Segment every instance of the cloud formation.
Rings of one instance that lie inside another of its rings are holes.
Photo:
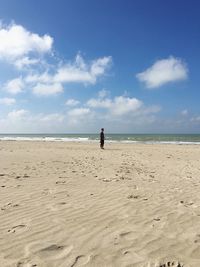
[[[62,60],[53,56],[52,52],[53,38],[48,35],[39,35],[31,32],[20,25],[13,24],[6,27],[0,26],[0,43],[0,60],[8,63],[12,63],[12,73],[18,73],[18,77],[4,82],[2,93],[15,95],[23,92],[23,98],[31,93],[37,96],[52,96],[62,93],[66,84],[77,84],[85,86],[91,85],[96,91],[95,86],[99,80],[107,75],[108,71],[112,65],[112,56],[104,56],[90,60],[86,59],[78,52],[74,60]],[[110,97],[109,91],[104,89],[99,91],[96,98],[88,98],[88,100],[82,103],[75,99],[68,99],[65,103],[65,105],[58,103],[56,107],[48,113],[48,107],[44,107],[44,113],[39,113],[30,106],[30,111],[18,106],[18,109],[15,109],[5,115],[0,114],[0,120],[3,131],[17,131],[26,132],[35,131],[46,132],[65,131],[67,126],[70,131],[75,131],[81,129],[87,129],[87,132],[99,127],[102,123],[115,131],[121,130],[125,125],[127,129],[136,125],[145,125],[150,124],[155,121],[155,114],[160,111],[160,106],[147,106],[138,98],[121,95]],[[15,104],[15,98],[1,97],[0,104],[9,105]],[[19,103],[25,103],[26,99],[22,99]],[[10,109],[10,107],[4,107],[3,111]],[[58,111],[61,106],[63,110]]]
[[[106,75],[107,71],[110,67],[112,62],[112,56],[106,56],[88,61],[84,60],[80,53],[78,53],[73,61],[67,61],[54,56],[52,52],[53,39],[49,34],[40,35],[27,30],[26,28],[20,25],[14,23],[6,26],[2,24],[0,26],[0,61],[4,61],[13,65],[20,74],[20,76],[4,82],[3,88],[5,93],[14,94],[18,94],[22,92],[32,92],[34,95],[41,96],[55,95],[64,91],[64,85],[68,83],[77,83],[85,85],[93,85],[97,83],[98,79]]]
[[[25,80],[28,83],[34,82],[51,83],[77,83],[90,84],[94,84],[96,83],[98,78],[104,75],[110,66],[112,62],[112,58],[110,56],[96,59],[91,62],[86,63],[83,58],[80,54],[78,54],[73,62],[70,62],[66,64],[63,64],[56,69],[55,73],[51,74],[46,71],[44,73],[36,74],[31,74],[26,77]]]
[[[26,76],[13,79],[9,81],[4,85],[4,89],[9,93],[13,94],[17,94],[22,92],[25,86],[28,88],[32,89],[33,94],[38,95],[46,95],[46,96],[55,94],[60,93],[64,91],[64,84],[69,83],[80,83],[85,85],[90,84],[94,85],[97,81],[97,79],[105,75],[110,66],[112,62],[112,58],[110,56],[106,57],[98,58],[90,62],[86,62],[79,53],[73,62],[69,62],[68,64],[59,64],[59,66],[54,66],[54,70],[50,73],[48,68],[43,72],[35,71],[31,70]],[[38,62],[37,59],[30,59],[26,57],[26,58],[19,59],[14,63],[19,65],[18,66],[19,69],[27,64],[34,65]]]
[[[72,110],[68,111],[68,115],[71,117],[77,117],[88,114],[90,113],[90,109],[88,108],[73,108],[75,109],[70,109]]]
[[[106,70],[108,69],[112,61],[112,59],[109,55],[109,57],[105,57],[94,60],[90,63],[86,63],[80,54],[78,54],[75,59],[74,63],[69,63],[61,67],[57,72],[53,78],[56,82],[60,82],[67,83],[71,82],[80,83],[91,84],[95,84],[97,80],[97,78],[104,75]]]
[[[61,114],[57,113],[54,113],[45,115],[40,114],[39,120],[43,122],[51,122],[49,123],[54,122],[63,122],[64,118],[65,117]]]
[[[100,128],[100,125],[111,131],[117,132],[124,131],[130,131],[130,129],[142,129],[151,125],[156,121],[155,115],[160,111],[160,107],[155,105],[147,106],[139,99],[122,95],[117,96],[113,98],[109,98],[106,96],[109,92],[103,96],[99,91],[97,94],[97,99],[93,98],[81,103],[77,100],[73,99],[68,99],[66,102],[68,108],[62,111],[48,114],[30,112],[30,111],[23,109],[14,110],[8,113],[4,120],[0,118],[1,126],[4,131],[15,132],[17,131],[22,132],[85,132],[93,132]],[[76,105],[80,105],[77,108]]]
[[[76,125],[81,126],[79,125],[86,123],[84,122],[93,117],[93,115],[89,108],[81,107],[79,108],[74,108],[68,111],[67,114],[67,121],[68,125]]]
[[[199,124],[200,122],[200,116],[195,116],[191,118],[191,122],[194,122]]]
[[[143,72],[137,74],[136,76],[140,82],[142,82],[145,84],[146,88],[153,89],[157,88],[171,82],[179,81],[187,79],[188,74],[188,70],[185,63],[180,59],[170,56],[169,58],[156,61],[153,65]]]
[[[13,95],[23,92],[24,86],[25,88],[25,84],[22,78],[23,77],[18,77],[20,78],[16,78],[9,81],[5,84],[4,84],[3,88],[6,92],[10,94],[15,94]]]
[[[12,105],[16,103],[16,100],[14,98],[10,98],[6,97],[4,98],[0,98],[0,104],[6,105],[10,106],[8,105]]]
[[[102,98],[95,99],[93,98],[87,101],[87,106],[94,108],[103,108],[108,109],[110,114],[113,115],[117,116],[121,116],[131,112],[135,112],[137,110],[141,107],[143,103],[139,100],[135,98],[131,98],[123,96],[118,96],[113,99],[105,98],[102,99]]]
[[[80,102],[80,101],[73,99],[68,99],[65,103],[66,106],[72,107],[77,106]]]
[[[181,115],[186,116],[190,113],[187,111],[189,110],[185,109],[181,111]]]
[[[28,111],[23,109],[18,109],[20,110],[14,110],[8,113],[8,119],[13,120],[19,120],[23,118],[24,118],[24,116],[28,114]]]
[[[109,92],[108,90],[103,89],[101,90],[100,90],[98,94],[99,98],[106,98],[104,97],[108,96]]]
[[[40,96],[46,96],[53,95],[63,92],[64,88],[63,90],[63,87],[61,83],[45,84],[39,83],[37,85],[33,87],[33,90],[32,88],[34,94]]]
[[[36,58],[31,59],[28,57],[24,57],[17,59],[14,63],[14,65],[20,70],[21,70],[25,67],[28,67],[36,64],[40,62],[40,60]]]
[[[161,107],[157,105],[152,105],[148,106],[144,104],[141,100],[133,97],[129,97],[125,95],[121,95],[111,98],[107,96],[109,92],[104,96],[100,95],[100,91],[97,98],[92,98],[88,100],[85,104],[85,106],[89,107],[91,111],[94,115],[94,117],[91,117],[92,125],[101,125],[113,132],[124,132],[132,130],[140,129],[144,129],[150,127],[156,120],[156,115],[161,109]]]
[[[24,27],[20,25],[13,24],[5,27],[1,26],[0,27],[0,59],[5,59],[12,62],[16,60],[19,60],[19,58],[22,58],[30,53],[35,53],[35,52],[40,54],[50,52],[52,48],[53,40],[52,36],[47,35],[39,36],[38,34],[27,31]],[[26,60],[26,64],[28,63],[32,63],[34,62],[27,61],[27,57]]]

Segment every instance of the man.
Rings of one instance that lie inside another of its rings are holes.
[[[103,149],[104,149],[104,138],[105,140],[104,135],[104,128],[102,128],[100,134],[100,148]]]

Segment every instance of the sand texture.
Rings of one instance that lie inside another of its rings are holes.
[[[134,267],[165,267],[169,266],[180,267],[200,267],[200,145],[156,145],[134,144],[107,144],[104,151],[99,149],[99,144],[48,142],[0,141],[0,267],[59,267],[98,266],[102,267],[111,266],[121,267],[125,266]]]

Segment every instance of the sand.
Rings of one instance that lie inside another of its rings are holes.
[[[107,144],[105,150],[99,150],[99,144],[51,142],[0,141],[0,267],[58,267],[99,266],[164,267],[169,266],[200,267],[200,145],[166,145],[128,144]]]

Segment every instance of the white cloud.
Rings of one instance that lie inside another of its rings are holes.
[[[71,106],[69,107],[77,106],[80,102],[80,101],[73,99],[68,99],[65,103],[66,106]]]
[[[28,88],[32,89],[33,93],[37,95],[51,95],[63,92],[63,84],[68,83],[81,83],[86,84],[90,83],[92,84],[96,83],[98,76],[104,75],[111,62],[111,57],[107,57],[101,58],[95,60],[90,64],[86,64],[79,53],[76,58],[74,63],[70,63],[64,66],[60,66],[56,72],[50,74],[47,69],[44,73],[35,73],[30,71],[28,75],[24,77],[19,77],[9,81],[4,85],[4,89],[8,92],[12,94],[16,94],[22,92],[25,86]],[[27,57],[23,57],[15,62],[19,68],[23,68],[24,66],[38,63],[40,59],[30,59]],[[102,95],[107,92],[102,91]]]
[[[137,110],[141,107],[143,103],[139,100],[135,98],[131,98],[122,96],[117,96],[119,97],[115,97],[113,103],[111,107],[111,113],[115,115],[119,115],[120,116],[126,114],[130,112],[133,112]]]
[[[133,130],[136,131],[139,129],[143,129],[147,128],[156,123],[156,115],[161,109],[161,107],[157,105],[146,106],[142,101],[136,98],[123,95],[119,96],[112,98],[93,98],[88,100],[85,105],[89,107],[94,115],[90,120],[96,125],[102,125],[106,128],[113,132],[124,132]]]
[[[90,121],[93,116],[93,114],[89,108],[86,108],[82,107],[80,108],[76,108],[72,109],[67,112],[67,125],[70,126],[80,126],[85,124],[85,122]]]
[[[181,113],[183,116],[187,116],[189,112],[187,111],[189,110],[185,109],[181,111]]]
[[[16,120],[17,118],[17,120],[23,118],[26,114],[27,116],[28,111],[23,109],[18,109],[20,110],[14,110],[8,113],[8,118],[12,120]]]
[[[88,71],[81,69],[78,68],[71,65],[67,65],[69,66],[62,67],[58,70],[57,74],[55,74],[54,78],[56,82],[69,83],[93,83],[91,84],[95,83],[95,79]]]
[[[53,95],[63,92],[63,88],[62,84],[58,83],[50,84],[44,84],[38,83],[37,85],[33,87],[33,93],[36,95],[41,96],[39,95],[44,96]]]
[[[196,117],[192,117],[191,120],[191,121],[196,123],[200,123],[200,116],[194,116]]]
[[[113,98],[108,98],[100,99],[102,98],[93,99],[93,101],[89,100],[80,107],[72,108],[62,112],[46,114],[40,113],[32,114],[25,109],[14,110],[5,117],[0,116],[1,127],[0,131],[5,132],[72,132],[95,132],[98,128],[104,127],[108,130],[114,132],[120,132],[141,131],[145,129],[149,129],[152,125],[156,125],[156,118],[155,114],[161,110],[157,105],[146,106],[140,99],[123,96],[118,96]],[[78,100],[69,99],[71,103]]]
[[[24,82],[28,84],[34,85],[34,93],[35,91],[35,85],[37,89],[38,87],[39,86],[33,84],[41,83],[44,84],[54,84],[77,83],[90,84],[94,84],[97,82],[97,78],[105,74],[110,65],[112,60],[111,57],[106,57],[97,59],[93,61],[89,64],[90,63],[87,64],[81,56],[79,53],[76,57],[75,61],[72,63],[68,63],[67,65],[63,65],[59,67],[55,73],[51,73],[51,75],[47,70],[43,73],[39,74],[31,74],[27,75],[24,79]]]
[[[62,122],[64,120],[64,116],[62,114],[56,113],[52,113],[54,114],[50,114],[42,116],[41,115],[40,121],[47,122]]]
[[[66,121],[63,125],[63,122],[66,117],[61,113],[53,113],[45,114],[41,113],[37,114],[31,114],[28,110],[20,109],[18,110],[14,110],[8,113],[4,118],[0,117],[1,128],[0,130],[1,132],[18,133],[24,133],[22,132],[29,133],[42,133],[46,132],[51,133],[59,132],[60,134],[61,130],[60,129],[66,125]]]
[[[106,98],[104,97],[108,96],[109,93],[110,92],[104,89],[101,90],[101,92],[100,90],[98,94],[99,98]]]
[[[144,115],[146,114],[150,114],[157,113],[161,110],[161,106],[157,105],[153,105],[151,106],[147,106],[146,108],[146,106],[142,109],[143,110],[139,112]]]
[[[88,106],[94,108],[104,108],[109,109],[109,113],[116,116],[121,116],[131,112],[135,112],[137,110],[141,107],[143,103],[139,100],[135,98],[131,98],[123,96],[117,96],[112,100],[107,98],[105,99],[92,99],[88,100],[87,105]]]
[[[110,56],[101,58],[95,60],[91,63],[86,64],[84,60],[79,53],[76,57],[75,62],[71,63],[68,64],[59,68],[57,72],[52,78],[55,82],[70,83],[78,83],[91,84],[95,84],[98,78],[106,73],[106,71],[109,67],[112,61],[112,59]]]
[[[38,34],[27,31],[24,27],[20,25],[13,24],[11,25],[6,27],[0,26],[0,59],[14,60],[22,57],[26,55],[31,52],[44,53],[51,51],[53,42],[53,38],[48,35],[39,36]]]
[[[169,58],[156,61],[152,66],[143,72],[140,73],[135,76],[140,80],[138,81],[144,82],[145,86],[150,89],[157,88],[161,86],[170,82],[173,82],[187,79],[188,71],[188,70],[185,64],[181,59],[175,58],[171,56]]]
[[[110,108],[112,106],[112,102],[111,99],[97,99],[91,98],[93,99],[89,99],[87,102],[87,106],[94,108]]]
[[[12,105],[16,103],[16,100],[14,98],[10,98],[4,97],[6,98],[0,98],[0,104],[8,105]]]
[[[20,77],[18,78],[16,78],[7,82],[4,86],[3,88],[9,93],[12,94],[17,94],[22,92],[24,87],[25,86],[22,78]]]
[[[112,60],[112,58],[110,57],[104,57],[93,61],[90,68],[91,75],[94,77],[97,77],[103,75],[105,73],[105,69],[109,66]]]
[[[15,66],[20,70],[24,68],[25,67],[26,67],[37,64],[38,62],[39,64],[39,59],[33,58],[35,59],[32,59],[28,57],[22,57],[24,58],[17,59],[14,63]]]
[[[74,117],[78,117],[86,115],[90,113],[90,109],[88,108],[73,108],[75,109],[70,109],[72,110],[68,111],[68,114],[71,118],[71,116]]]
[[[30,74],[25,77],[24,80],[27,83],[53,83],[53,77],[49,74],[46,72],[45,72],[41,74]]]

